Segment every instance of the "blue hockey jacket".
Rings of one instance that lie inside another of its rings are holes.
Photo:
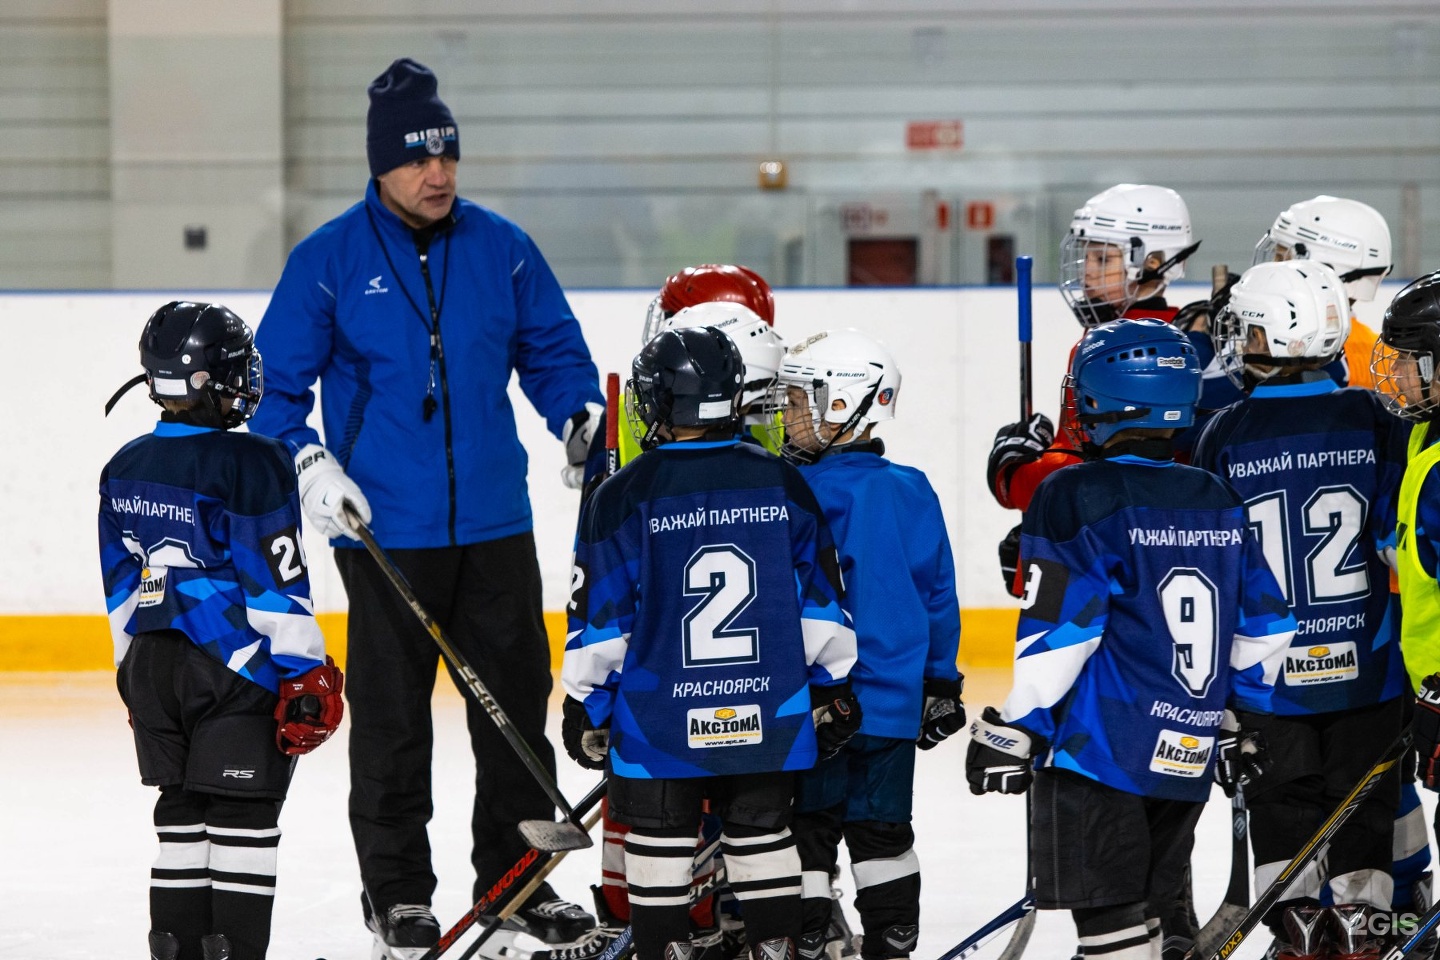
[[[413,231],[381,203],[373,180],[363,201],[314,231],[293,250],[255,337],[264,359],[265,399],[250,422],[251,430],[304,445],[321,441],[305,421],[314,404],[313,383],[320,380],[325,445],[368,497],[378,540],[391,548],[426,548],[486,541],[528,531],[532,523],[526,484],[527,456],[519,440],[507,389],[512,373],[557,438],[565,422],[588,402],[603,403],[596,368],[563,292],[535,244],[517,225],[482,206],[457,198],[451,223],[435,232],[423,257]],[[358,541],[340,537],[334,546],[357,547]]]

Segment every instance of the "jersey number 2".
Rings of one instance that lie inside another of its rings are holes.
[[[703,667],[758,662],[758,631],[754,629],[730,629],[735,618],[750,605],[756,595],[756,574],[754,560],[732,544],[706,546],[699,549],[685,565],[683,593],[687,596],[701,596],[702,600],[683,618],[685,667]]]

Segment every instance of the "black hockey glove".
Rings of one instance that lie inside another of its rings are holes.
[[[920,732],[917,741],[918,749],[927,750],[965,727],[966,715],[961,697],[964,675],[955,680],[928,678],[924,680],[924,702]]]
[[[1212,777],[1226,797],[1234,797],[1237,790],[1262,776],[1272,766],[1272,760],[1268,755],[1263,734],[1245,722],[1234,712],[1227,709],[1224,713],[1216,744],[1216,757]]]
[[[998,545],[999,562],[1007,593],[1018,598],[1024,595],[1023,588],[1017,593],[1016,582],[1017,571],[1020,561],[1020,547],[1021,525],[1017,524]]]
[[[1037,460],[1054,441],[1055,431],[1052,421],[1043,414],[1036,413],[1029,420],[1004,425],[997,432],[987,465],[987,483],[992,495],[1000,495],[997,485],[1001,472],[1011,467]]]
[[[815,728],[818,754],[817,761],[824,761],[833,757],[858,733],[862,720],[861,708],[848,679],[839,684],[828,686],[811,686],[812,717]]]
[[[1414,746],[1418,756],[1418,775],[1425,786],[1432,790],[1440,790],[1440,672],[1426,677],[1417,693],[1411,728]]]
[[[609,726],[594,727],[584,706],[579,700],[567,695],[563,703],[562,740],[567,752],[573,760],[586,769],[599,770],[604,768],[609,749]]]
[[[973,722],[970,728],[971,741],[966,756],[966,774],[972,794],[979,795],[989,792],[1012,794],[1025,793],[1033,780],[1033,759],[1047,748],[1046,742],[1023,728],[1003,721],[995,707],[985,707],[980,719]]]

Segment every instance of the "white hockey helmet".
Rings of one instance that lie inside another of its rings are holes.
[[[1292,205],[1278,216],[1269,231],[1256,243],[1252,264],[1279,260],[1304,259],[1326,263],[1338,273],[1351,300],[1368,302],[1374,300],[1380,281],[1393,270],[1391,236],[1385,218],[1372,207],[1359,201],[1322,195]]]
[[[1218,360],[1230,379],[1245,389],[1245,373],[1261,381],[1296,364],[1331,360],[1342,352],[1351,327],[1350,308],[1341,279],[1333,269],[1319,261],[1291,260],[1260,263],[1249,268],[1231,289],[1228,302],[1217,315],[1211,330]],[[1263,343],[1254,333],[1263,332]]]
[[[792,346],[784,357],[777,384],[777,389],[798,388],[805,392],[809,404],[811,436],[819,438],[824,423],[836,427],[832,439],[851,433],[858,435],[871,424],[894,419],[902,377],[894,358],[883,344],[859,330],[844,328],[816,334]],[[782,451],[788,458],[805,462],[813,461],[830,443],[825,443],[817,450],[798,445],[788,437]]]
[[[726,301],[711,301],[683,308],[663,322],[661,330],[670,330],[694,327],[715,327],[727,334],[737,344],[745,366],[745,381],[741,404],[743,410],[767,397],[777,377],[785,351],[784,340],[759,315],[744,305]]]
[[[1069,230],[1061,243],[1060,289],[1082,326],[1089,327],[1121,317],[1137,300],[1160,293],[1170,281],[1184,277],[1184,262],[1200,244],[1192,240],[1189,210],[1179,194],[1168,188],[1151,185],[1119,184],[1093,196],[1074,213]]]

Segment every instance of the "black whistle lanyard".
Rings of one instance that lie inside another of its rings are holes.
[[[422,418],[428,424],[439,406],[435,396],[437,381],[441,385],[442,394],[446,392],[443,344],[440,331],[440,320],[448,277],[448,260],[451,244],[447,238],[443,263],[439,299],[436,298],[429,268],[429,250],[437,231],[432,234],[423,251],[417,251],[425,284],[429,314],[423,311],[406,287],[395,266],[372,212],[367,205],[366,210],[367,218],[378,245],[396,283],[429,335],[429,366],[427,392],[422,404]]]

